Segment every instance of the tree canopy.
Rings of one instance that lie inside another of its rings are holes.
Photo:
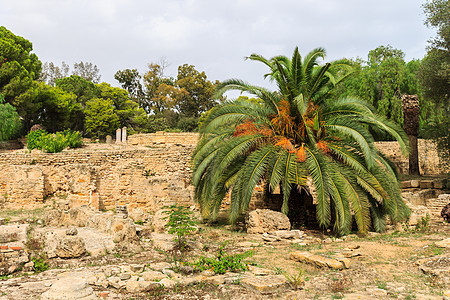
[[[33,49],[31,42],[22,37],[15,35],[3,26],[0,26],[0,91],[4,96],[6,102],[10,103],[14,102],[14,98],[24,92],[31,87],[33,80],[38,79],[41,68],[41,63],[35,53],[31,53]]]

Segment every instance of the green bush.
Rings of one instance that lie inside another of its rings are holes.
[[[248,264],[243,262],[244,259],[253,255],[253,251],[248,251],[244,253],[240,254],[235,254],[231,255],[226,253],[224,250],[226,243],[223,243],[220,247],[216,256],[213,258],[201,256],[197,262],[193,264],[194,268],[201,271],[209,269],[217,274],[223,274],[228,271],[237,272],[241,271],[245,271],[249,268]]]
[[[39,129],[40,130],[31,131],[26,137],[27,143],[27,147],[29,150],[36,149],[42,149],[41,141],[42,141],[43,136],[47,135],[47,132],[43,130]]]
[[[169,215],[163,218],[168,220],[168,224],[164,227],[168,228],[168,234],[176,234],[175,242],[176,242],[180,250],[184,250],[186,246],[187,242],[186,237],[194,232],[197,228],[195,227],[196,223],[192,218],[193,213],[187,208],[181,205],[174,205],[170,206],[165,206],[163,213]]]
[[[81,133],[75,131],[67,130],[63,132],[59,132],[52,134],[48,133],[43,130],[37,130],[30,132],[27,136],[27,147],[29,150],[36,149],[43,150],[50,153],[55,153],[60,152],[64,149],[68,147],[73,148],[77,148],[82,146],[82,138]]]
[[[82,147],[83,142],[81,133],[77,131],[67,130],[66,130],[63,132],[67,140],[68,146],[71,148],[78,148]]]
[[[56,132],[58,133],[44,135],[41,140],[42,151],[43,150],[44,150],[49,153],[55,153],[60,152],[65,149],[68,145],[67,140],[63,134],[59,132]]]

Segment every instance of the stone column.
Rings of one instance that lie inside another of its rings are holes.
[[[128,128],[124,127],[122,129],[122,144],[125,144],[126,146],[127,142],[127,129]]]
[[[402,105],[404,117],[404,130],[408,137],[411,149],[409,157],[409,175],[420,175],[419,168],[418,147],[417,143],[419,127],[419,99],[417,95],[402,95]]]
[[[122,143],[121,142],[121,130],[119,127],[116,131],[116,139],[115,143],[118,144]]]

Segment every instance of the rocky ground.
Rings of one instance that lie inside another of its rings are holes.
[[[174,236],[162,231],[161,216],[156,215],[151,218],[138,211],[128,216],[111,212],[97,212],[86,208],[49,210],[0,212],[0,273],[0,299],[246,299],[443,299],[450,296],[450,225],[436,218],[419,226],[399,226],[383,234],[371,233],[363,238],[354,234],[339,238],[332,236],[329,232],[303,229],[297,230],[277,229],[262,233],[257,229],[251,234],[223,225],[199,225],[196,233],[191,236],[186,251],[180,252],[174,249]],[[220,261],[217,257],[221,252],[222,256],[245,257],[240,265],[243,269],[218,274],[210,269],[196,270],[193,263],[203,256]]]

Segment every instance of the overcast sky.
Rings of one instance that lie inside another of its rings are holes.
[[[237,0],[167,0],[163,1],[139,0],[0,0],[0,24],[33,43],[34,51],[42,62],[50,61],[60,65],[63,60],[72,67],[75,62],[84,61],[95,63],[101,71],[102,80],[117,86],[114,75],[117,70],[136,68],[144,72],[148,63],[158,61],[163,57],[170,65],[166,74],[176,77],[177,66],[186,63],[195,65],[197,70],[206,72],[209,80],[222,80],[230,78],[239,78],[254,84],[264,84],[262,76],[266,70],[261,63],[244,61],[244,57],[254,53],[261,54],[269,58],[281,54],[291,56],[295,46],[299,46],[300,52],[304,54],[317,47],[324,47],[327,51],[327,61],[342,58],[367,57],[368,51],[380,46],[389,44],[404,51],[408,61],[414,58],[423,58],[427,41],[435,34],[423,24],[425,18],[422,7],[425,0]]]

